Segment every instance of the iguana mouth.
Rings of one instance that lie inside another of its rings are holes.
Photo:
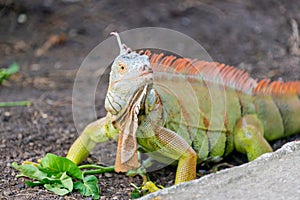
[[[128,113],[128,111],[132,108],[132,104],[138,97],[139,99],[141,95],[143,96],[141,101],[140,102],[141,105],[140,106],[142,105],[145,99],[145,94],[142,92],[145,91],[145,87],[146,89],[146,93],[148,92],[149,88],[149,84],[145,84],[145,85],[141,87],[136,90],[128,101],[130,103],[128,103],[123,107],[119,104],[118,104],[121,108],[118,112],[117,110],[113,107],[113,105],[110,99],[109,102],[113,109],[114,108],[114,111],[117,111],[117,112],[113,113],[111,111],[107,111],[110,112],[112,114],[113,121],[117,121],[119,122],[124,121],[124,116],[125,118]]]

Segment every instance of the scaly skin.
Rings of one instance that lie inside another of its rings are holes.
[[[172,56],[163,56],[146,51],[143,55],[132,52],[121,44],[120,38],[114,33],[117,37],[120,48],[120,54],[114,61],[110,75],[110,82],[104,108],[108,111],[107,116],[87,126],[71,147],[66,157],[78,164],[84,160],[97,143],[119,138],[115,170],[119,172],[125,172],[139,167],[137,156],[137,144],[157,160],[161,162],[169,163],[174,160],[178,161],[175,184],[195,179],[197,163],[209,160],[217,161],[228,154],[234,149],[247,155],[250,161],[267,152],[273,151],[268,142],[300,132],[300,82],[294,82],[282,83],[278,81],[270,83],[266,80],[257,83],[246,73],[218,63],[210,63],[202,61],[192,61]],[[214,70],[218,70],[223,82],[219,80]]]

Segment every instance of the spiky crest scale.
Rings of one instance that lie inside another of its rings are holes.
[[[153,53],[147,49],[145,52],[139,52],[149,56],[153,69],[157,71],[163,71],[161,72],[168,71],[171,67],[173,73],[182,73],[186,75],[192,75],[190,76],[200,75],[204,79],[210,81],[219,82],[225,85],[247,93],[251,93],[254,88],[256,87],[257,83],[254,79],[250,78],[248,73],[230,66],[216,62],[209,62],[195,59],[181,58],[171,55],[166,56],[162,53],[159,54]]]
[[[281,81],[271,81],[268,79],[264,79],[260,81],[259,81],[256,88],[254,88],[254,93],[257,94],[271,94],[276,95],[293,94],[300,95],[300,81],[283,82]]]
[[[140,51],[139,53],[149,56],[152,67],[157,71],[168,71],[171,67],[174,73],[182,73],[188,75],[201,75],[205,79],[211,81],[216,81],[219,77],[225,85],[233,88],[240,91],[252,94],[265,94],[274,95],[295,94],[300,95],[300,81],[289,82],[275,81],[272,82],[268,79],[264,79],[258,82],[254,79],[250,77],[248,73],[244,71],[231,66],[216,62],[209,62],[195,59],[181,58],[171,55],[166,56],[162,53],[159,54],[153,53],[149,50],[144,51]]]

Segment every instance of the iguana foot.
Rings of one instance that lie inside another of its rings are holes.
[[[135,170],[131,170],[126,173],[127,176],[133,176],[138,175],[142,177],[143,181],[142,187],[140,189],[145,192],[147,193],[151,193],[159,190],[164,188],[164,187],[160,185],[158,186],[154,185],[156,184],[152,182],[147,175],[146,170],[146,168],[151,166],[152,164],[152,157],[151,159],[150,157],[143,161],[141,166]]]
[[[145,181],[147,182],[143,183],[142,190],[144,190],[148,192],[149,193],[151,193],[157,191],[161,189],[164,189],[164,187],[160,185],[156,186],[155,183],[154,183],[151,181]]]

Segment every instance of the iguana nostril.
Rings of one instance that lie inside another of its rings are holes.
[[[142,71],[148,71],[152,72],[152,70],[149,66],[145,65],[144,65],[142,69]]]

